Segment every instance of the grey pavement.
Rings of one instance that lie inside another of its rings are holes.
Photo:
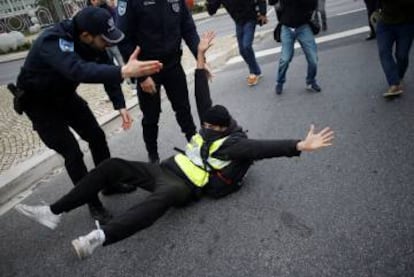
[[[18,193],[24,190],[32,183],[37,181],[42,178],[42,173],[37,174],[35,169],[43,164],[48,164],[55,167],[62,165],[62,161],[57,158],[55,152],[47,148],[40,140],[37,134],[32,129],[31,123],[25,115],[21,116],[15,113],[12,107],[12,96],[7,90],[6,86],[2,85],[0,89],[0,200],[0,204],[6,202]],[[118,116],[117,112],[113,110],[112,105],[105,93],[102,85],[81,84],[77,92],[87,101],[101,126],[103,126]],[[237,54],[237,50],[236,41],[234,36],[216,37],[215,46],[207,57],[212,69],[222,66],[228,58]],[[184,68],[187,74],[189,83],[192,83],[192,73],[195,66],[195,59],[185,46],[182,62]],[[133,90],[130,86],[123,84],[123,89],[128,109],[137,106],[137,98]],[[21,59],[28,53],[24,52],[6,55],[0,59],[0,63],[10,60]],[[194,16],[196,20],[203,20],[208,16],[205,12]],[[266,33],[256,32],[257,39],[263,37]],[[137,118],[140,114],[134,114],[136,125],[141,121]],[[225,10],[221,9],[219,15],[223,14]]]

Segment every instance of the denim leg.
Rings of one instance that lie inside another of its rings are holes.
[[[414,24],[403,24],[398,26],[395,26],[396,30],[396,36],[397,36],[396,40],[395,57],[397,62],[398,70],[398,75],[401,81],[403,79],[405,74],[408,67],[409,59],[409,54],[413,40],[414,36]]]
[[[393,56],[393,46],[396,39],[396,35],[392,25],[387,25],[381,22],[377,22],[377,42],[379,53],[380,61],[384,72],[389,86],[398,85],[400,81],[400,78],[398,74],[398,67],[396,62]]]
[[[317,53],[317,47],[314,36],[308,24],[305,24],[297,29],[296,34],[297,34],[297,38],[302,48],[308,63],[306,82],[306,84],[312,84],[316,83],[317,65],[318,60]]]
[[[294,50],[295,35],[294,31],[290,29],[290,28],[283,25],[282,24],[281,33],[281,39],[282,49],[280,58],[279,63],[278,74],[276,78],[277,83],[280,84],[284,84],[286,80],[286,73],[293,56]]]
[[[259,66],[256,60],[255,54],[252,46],[253,44],[254,37],[256,25],[256,21],[249,21],[243,24],[236,24],[236,34],[238,43],[239,51],[244,60],[248,66],[250,74],[260,75],[261,71]]]

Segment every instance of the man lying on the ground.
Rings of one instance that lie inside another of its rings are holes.
[[[18,211],[48,227],[54,229],[60,221],[62,213],[70,211],[87,203],[89,199],[102,189],[116,184],[122,179],[132,179],[140,188],[152,192],[146,199],[132,207],[120,216],[114,218],[102,227],[72,241],[73,246],[79,258],[89,257],[97,247],[102,245],[106,246],[126,238],[151,225],[167,211],[170,207],[183,205],[203,195],[214,197],[221,197],[238,190],[241,184],[241,180],[254,161],[267,158],[299,156],[302,151],[312,151],[332,145],[333,133],[328,127],[315,134],[313,124],[304,140],[256,140],[248,139],[245,133],[231,116],[226,108],[220,105],[211,106],[211,102],[205,65],[205,53],[212,44],[214,33],[208,32],[203,35],[198,48],[197,68],[195,74],[195,91],[199,116],[203,123],[200,132],[193,136],[183,152],[175,155],[163,161],[160,165],[156,164],[112,158],[102,163],[81,180],[78,185],[62,198],[50,206],[30,206],[21,204],[16,207]]]

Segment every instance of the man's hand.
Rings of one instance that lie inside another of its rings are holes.
[[[305,139],[301,141],[297,144],[297,150],[300,151],[312,151],[317,150],[324,147],[330,146],[332,145],[332,141],[334,138],[334,132],[328,127],[325,128],[318,133],[314,133],[314,125],[311,125],[308,133]]]
[[[147,77],[144,81],[140,83],[140,86],[143,91],[150,94],[155,94],[157,91],[155,83],[151,77]]]
[[[197,62],[197,68],[200,69],[204,69],[207,71],[208,77],[210,80],[212,76],[211,71],[208,66],[206,62],[206,59],[205,54],[209,48],[213,45],[213,41],[215,37],[215,32],[213,31],[209,31],[205,32],[201,35],[200,40],[198,47]]]
[[[123,130],[129,130],[132,125],[133,119],[130,114],[126,108],[122,108],[124,109],[120,109],[119,112],[122,119],[122,126]]]
[[[137,60],[140,50],[138,46],[129,58],[128,63],[121,67],[121,73],[123,78],[139,77],[144,76],[151,75],[159,72],[162,68],[163,64],[160,62],[155,60],[145,61],[141,61]]]

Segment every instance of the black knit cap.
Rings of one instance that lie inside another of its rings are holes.
[[[230,124],[231,120],[231,116],[228,111],[224,106],[220,105],[215,105],[210,108],[205,114],[203,120],[205,122],[213,125],[217,125],[223,127],[228,127]]]

